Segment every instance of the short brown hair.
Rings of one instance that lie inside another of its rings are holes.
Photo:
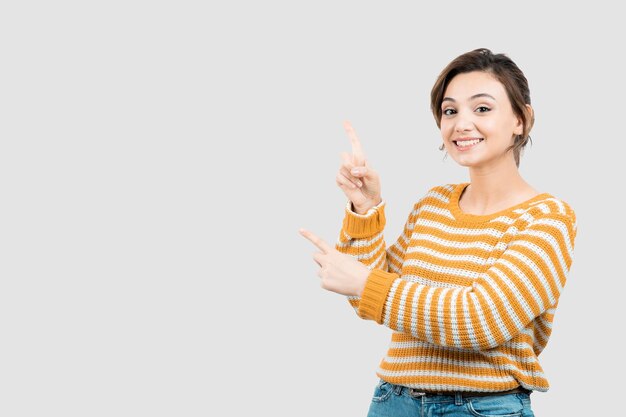
[[[517,135],[513,144],[509,149],[513,150],[516,164],[519,167],[520,153],[530,140],[529,134],[535,121],[534,112],[528,110],[525,104],[531,104],[528,82],[522,71],[506,54],[493,54],[489,49],[479,48],[461,55],[448,64],[440,74],[431,91],[431,109],[437,125],[440,129],[442,113],[441,105],[445,91],[450,81],[458,74],[476,71],[481,71],[490,73],[504,86],[511,104],[513,111],[523,122],[523,130],[521,135]]]

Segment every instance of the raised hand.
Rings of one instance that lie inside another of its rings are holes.
[[[368,163],[359,140],[350,122],[345,121],[344,126],[352,145],[352,155],[345,152],[341,152],[342,163],[336,178],[336,183],[342,190],[346,196],[352,203],[355,211],[360,214],[364,214],[371,208],[375,206],[381,202],[381,188],[379,175]]]

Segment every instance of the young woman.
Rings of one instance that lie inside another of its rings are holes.
[[[553,317],[571,265],[576,229],[576,216],[569,204],[547,193],[538,191],[524,180],[518,170],[520,155],[528,140],[534,117],[526,78],[514,62],[504,54],[493,54],[489,49],[477,49],[455,58],[440,74],[431,92],[431,108],[443,139],[442,147],[452,159],[469,170],[470,183],[448,184],[432,187],[414,206],[396,243],[386,248],[383,236],[385,218],[379,176],[368,164],[356,134],[348,123],[344,124],[352,143],[352,155],[345,154],[336,181],[348,199],[342,229],[334,248],[309,231],[300,228],[300,233],[321,250],[312,256],[320,267],[321,287],[347,296],[360,318],[373,320],[393,330],[389,350],[376,371],[379,378],[370,407],[369,416],[440,415],[461,416],[532,416],[530,392],[548,390],[549,385],[538,359],[550,336]]]

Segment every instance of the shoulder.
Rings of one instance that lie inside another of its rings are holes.
[[[452,194],[458,185],[459,184],[444,184],[442,185],[437,185],[432,187],[417,197],[414,204],[414,210],[418,209],[422,206],[428,204],[432,204],[439,205],[448,203]]]
[[[464,184],[449,184],[445,184],[439,185],[432,187],[423,195],[422,200],[429,199],[433,199],[432,198],[440,200],[447,203],[450,199],[453,193],[457,190],[459,186]]]
[[[574,224],[576,224],[576,213],[570,204],[564,200],[547,193],[541,195],[544,197],[534,202],[530,207],[536,216],[540,216],[542,214],[546,216],[551,216],[564,217],[570,220]]]
[[[443,184],[441,185],[437,185],[432,187],[418,197],[415,201],[412,211],[412,215],[418,215],[423,209],[428,208],[432,210],[446,210],[453,195],[462,184]]]
[[[577,233],[577,219],[575,211],[569,203],[564,200],[547,193],[544,193],[542,197],[533,202],[527,209],[524,214],[530,224],[543,225],[559,226],[559,228],[565,228],[570,236],[575,237]]]

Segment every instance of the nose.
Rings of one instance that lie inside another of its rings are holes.
[[[460,112],[459,112],[456,118],[455,131],[458,132],[471,131],[473,128],[473,124],[471,120]]]

